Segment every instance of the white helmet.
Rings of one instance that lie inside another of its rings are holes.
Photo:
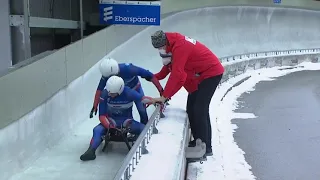
[[[102,76],[107,77],[112,76],[110,75],[115,75],[119,73],[119,66],[117,61],[111,58],[104,58],[101,62],[99,68],[102,75]]]
[[[106,85],[106,89],[108,92],[109,93],[116,93],[121,94],[123,92],[124,88],[125,84],[124,86],[124,81],[121,77],[115,76],[111,76],[107,81]]]

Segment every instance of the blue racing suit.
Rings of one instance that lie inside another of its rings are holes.
[[[115,127],[119,128],[127,126],[125,123],[130,121],[130,133],[137,135],[141,133],[145,125],[137,121],[133,120],[132,107],[134,102],[136,103],[147,104],[151,103],[150,97],[146,97],[139,93],[129,87],[125,86],[123,92],[119,95],[113,98],[109,96],[107,90],[103,90],[101,94],[99,106],[99,116],[100,124],[96,126],[93,130],[93,136],[90,143],[91,147],[95,149],[100,145],[102,141],[101,137],[105,134],[107,129],[110,128]],[[139,112],[144,111],[144,106],[137,108]]]
[[[127,86],[135,90],[143,96],[144,96],[144,92],[141,86],[140,80],[139,80],[138,76],[139,76],[153,83],[161,94],[163,90],[163,89],[160,83],[157,78],[155,78],[154,74],[147,70],[140,67],[138,67],[130,63],[119,63],[119,73],[116,75],[123,79],[125,83],[125,86]],[[99,98],[102,90],[105,88],[107,80],[110,78],[108,77],[104,77],[102,76],[99,83],[98,87],[96,91],[93,108],[96,110],[99,103]],[[146,108],[141,101],[135,101],[135,106],[136,104],[137,109],[140,109],[139,114],[141,118],[140,122],[146,124],[148,120],[148,116],[147,113]]]

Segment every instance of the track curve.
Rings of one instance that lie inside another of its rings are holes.
[[[320,107],[320,86],[319,71],[300,71],[278,78],[274,81],[265,82],[261,82],[257,84],[254,91],[244,94],[238,99],[241,108],[235,111],[239,113],[252,113],[257,117],[249,120],[239,119],[234,119],[233,123],[239,127],[234,134],[235,139],[241,149],[246,152],[245,156],[246,160],[252,167],[253,174],[260,180],[270,180],[303,179],[314,180],[319,179],[320,174],[317,167],[320,167],[320,157],[319,153],[320,143],[320,119],[318,115]]]

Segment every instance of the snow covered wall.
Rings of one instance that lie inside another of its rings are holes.
[[[15,71],[1,78],[0,83],[1,107],[0,111],[1,121],[8,122],[28,111],[33,110],[19,120],[0,130],[0,179],[7,179],[16,173],[27,167],[36,159],[40,157],[44,150],[56,144],[64,137],[68,136],[70,130],[87,120],[96,86],[99,78],[99,74],[96,63],[114,47],[119,46],[107,55],[123,62],[131,62],[139,66],[145,67],[154,72],[160,71],[161,62],[156,52],[150,45],[150,34],[160,28],[166,31],[178,31],[205,43],[220,57],[253,52],[316,48],[320,46],[320,17],[319,12],[306,10],[262,7],[213,7],[187,11],[175,14],[163,20],[161,27],[150,27],[142,31],[120,46],[116,39],[123,34],[117,34],[119,27],[125,34],[125,28],[129,33],[130,27],[118,26],[105,29],[65,48],[44,59]],[[155,90],[148,82],[142,81],[146,95],[158,96]],[[38,106],[35,110],[30,104]],[[86,131],[92,131],[89,127]]]

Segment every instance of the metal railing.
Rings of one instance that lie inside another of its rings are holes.
[[[259,52],[253,53],[242,54],[229,56],[225,57],[221,57],[220,59],[222,63],[227,62],[229,62],[237,60],[245,60],[254,58],[269,57],[283,56],[290,55],[309,54],[315,54],[320,53],[320,48],[313,48],[315,49],[310,49],[292,50],[274,51]]]
[[[143,154],[147,154],[148,152],[146,146],[150,141],[152,135],[158,133],[156,126],[160,119],[162,115],[161,109],[159,105],[157,105],[155,110],[144,129],[131,149],[125,158],[122,165],[115,176],[113,180],[129,180],[135,168],[138,164]],[[261,52],[244,54],[222,57],[220,59],[222,63],[230,62],[240,60],[247,60],[251,59],[267,57],[286,56],[298,55],[309,54],[316,54],[320,53],[320,48],[316,48],[312,49],[290,50],[279,51],[275,51]],[[184,132],[184,138],[190,137],[190,133],[188,127],[188,123],[185,123]],[[184,167],[185,162],[182,161],[182,167],[181,171],[185,171],[185,165]],[[179,172],[182,173],[184,172]]]
[[[150,117],[148,122],[136,141],[135,142],[131,149],[125,158],[122,165],[118,171],[114,178],[114,180],[129,180],[132,175],[131,173],[133,172],[135,168],[138,164],[143,154],[147,154],[148,152],[146,146],[150,141],[152,135],[158,133],[156,126],[162,116],[160,110],[161,109],[160,105],[157,105],[155,110],[151,117]]]

